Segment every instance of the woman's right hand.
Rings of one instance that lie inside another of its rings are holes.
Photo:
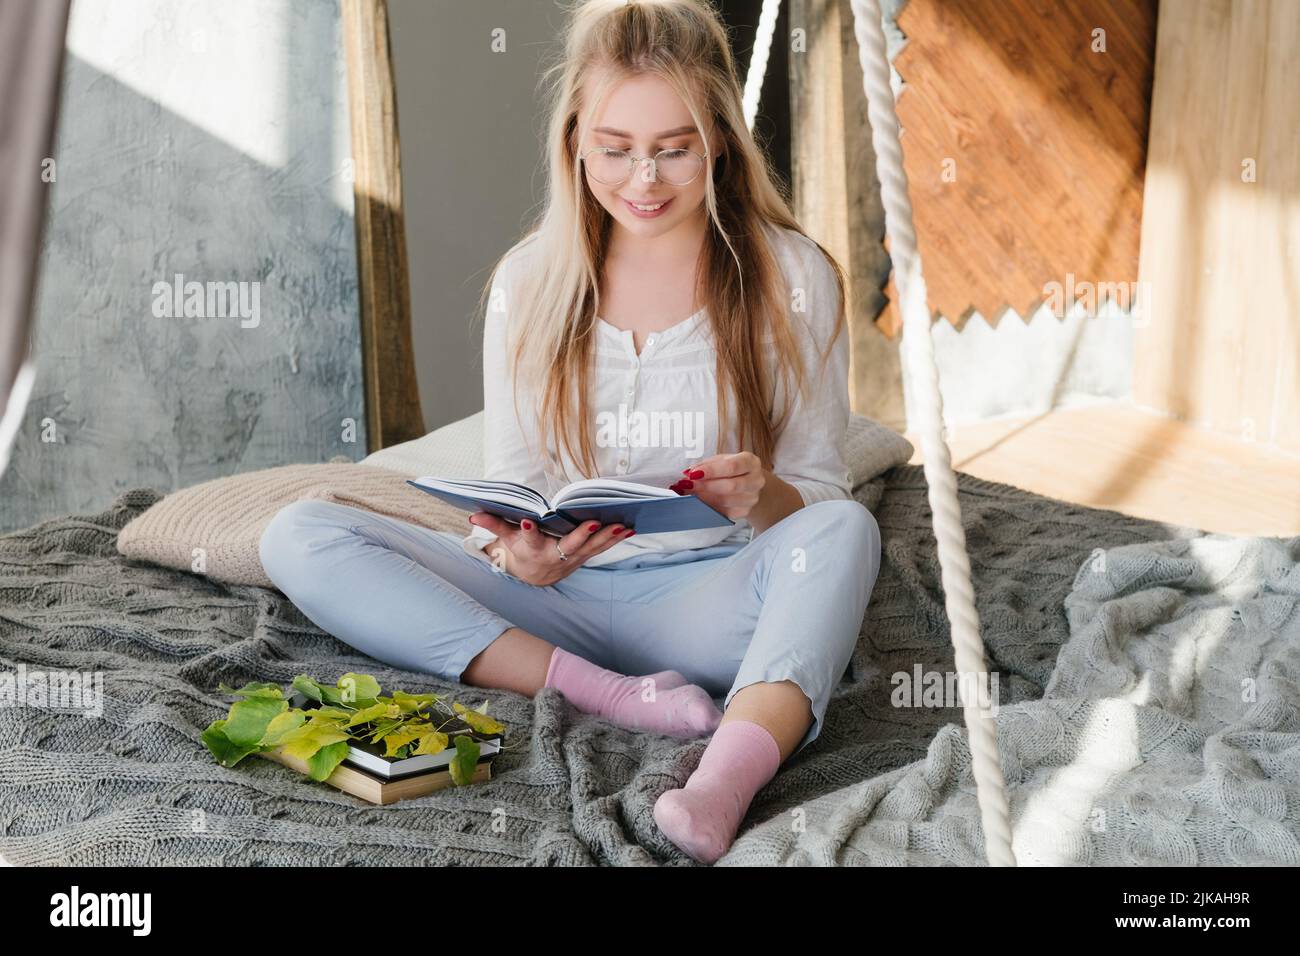
[[[549,586],[565,578],[587,560],[635,533],[619,524],[602,526],[595,522],[585,522],[567,535],[558,539],[541,531],[535,522],[526,519],[518,526],[486,512],[475,512],[469,518],[470,523],[496,534],[499,540],[487,544],[485,551],[498,566],[504,560],[504,570],[516,578],[534,586]],[[557,545],[568,558],[562,561]]]

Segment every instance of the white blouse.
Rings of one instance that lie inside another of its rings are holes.
[[[599,476],[609,477],[663,474],[675,482],[687,466],[721,452],[738,452],[734,426],[720,443],[716,418],[716,349],[705,309],[666,329],[649,334],[639,355],[632,334],[598,318],[591,424]],[[804,359],[809,402],[799,396],[774,450],[773,472],[798,490],[805,504],[826,499],[851,497],[852,477],[845,464],[844,445],[850,414],[848,388],[849,350],[847,327],[840,332],[823,373],[819,364],[835,319],[839,291],[831,267],[814,243],[795,231],[771,226],[777,257],[792,291],[791,317]],[[484,332],[485,478],[523,483],[549,497],[566,485],[583,477],[567,454],[559,453],[562,470],[553,474],[546,459],[536,454],[538,441],[515,417],[506,338],[515,270],[529,267],[530,244],[526,244],[502,261],[494,277]],[[631,536],[583,563],[595,567],[647,552],[692,549],[733,542],[742,544],[752,539],[753,527],[743,518],[728,527]],[[481,550],[498,536],[477,526],[462,542],[467,552],[487,559]],[[534,409],[529,396],[520,395],[519,407],[526,424]],[[786,401],[784,381],[776,381],[778,414]],[[764,341],[770,362],[776,358],[771,337]]]

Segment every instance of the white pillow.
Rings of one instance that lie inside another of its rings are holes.
[[[483,410],[444,426],[423,437],[383,449],[364,458],[360,464],[373,465],[414,477],[428,476],[482,478],[484,469],[483,450]],[[908,462],[913,454],[913,446],[906,438],[886,426],[854,413],[850,417],[844,455],[855,488],[895,466]]]
[[[423,437],[388,447],[371,454],[362,460],[361,464],[374,465],[414,477],[432,476],[441,477],[482,478],[485,469],[483,453],[483,426],[484,412],[480,410],[472,415],[441,427]]]

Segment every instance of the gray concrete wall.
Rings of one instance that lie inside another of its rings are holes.
[[[167,0],[74,0],[34,340],[38,376],[8,471],[0,480],[0,527],[10,530],[49,516],[103,507],[121,490],[148,485],[166,491],[224,475],[287,463],[363,457],[365,445],[351,192],[343,170],[349,150],[345,76],[336,3],[301,0],[225,0],[178,4]],[[185,281],[258,283],[258,319],[155,315],[155,283]]]

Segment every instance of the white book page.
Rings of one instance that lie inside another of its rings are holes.
[[[444,479],[433,477],[422,477],[415,480],[418,485],[532,511],[540,515],[550,511],[550,505],[542,495],[527,486],[511,482],[474,479]]]
[[[685,476],[680,472],[647,472],[617,477],[600,477],[582,480],[567,485],[557,493],[554,499],[554,508],[559,509],[568,506],[590,505],[629,499],[635,500],[678,497],[678,493],[667,487]]]

